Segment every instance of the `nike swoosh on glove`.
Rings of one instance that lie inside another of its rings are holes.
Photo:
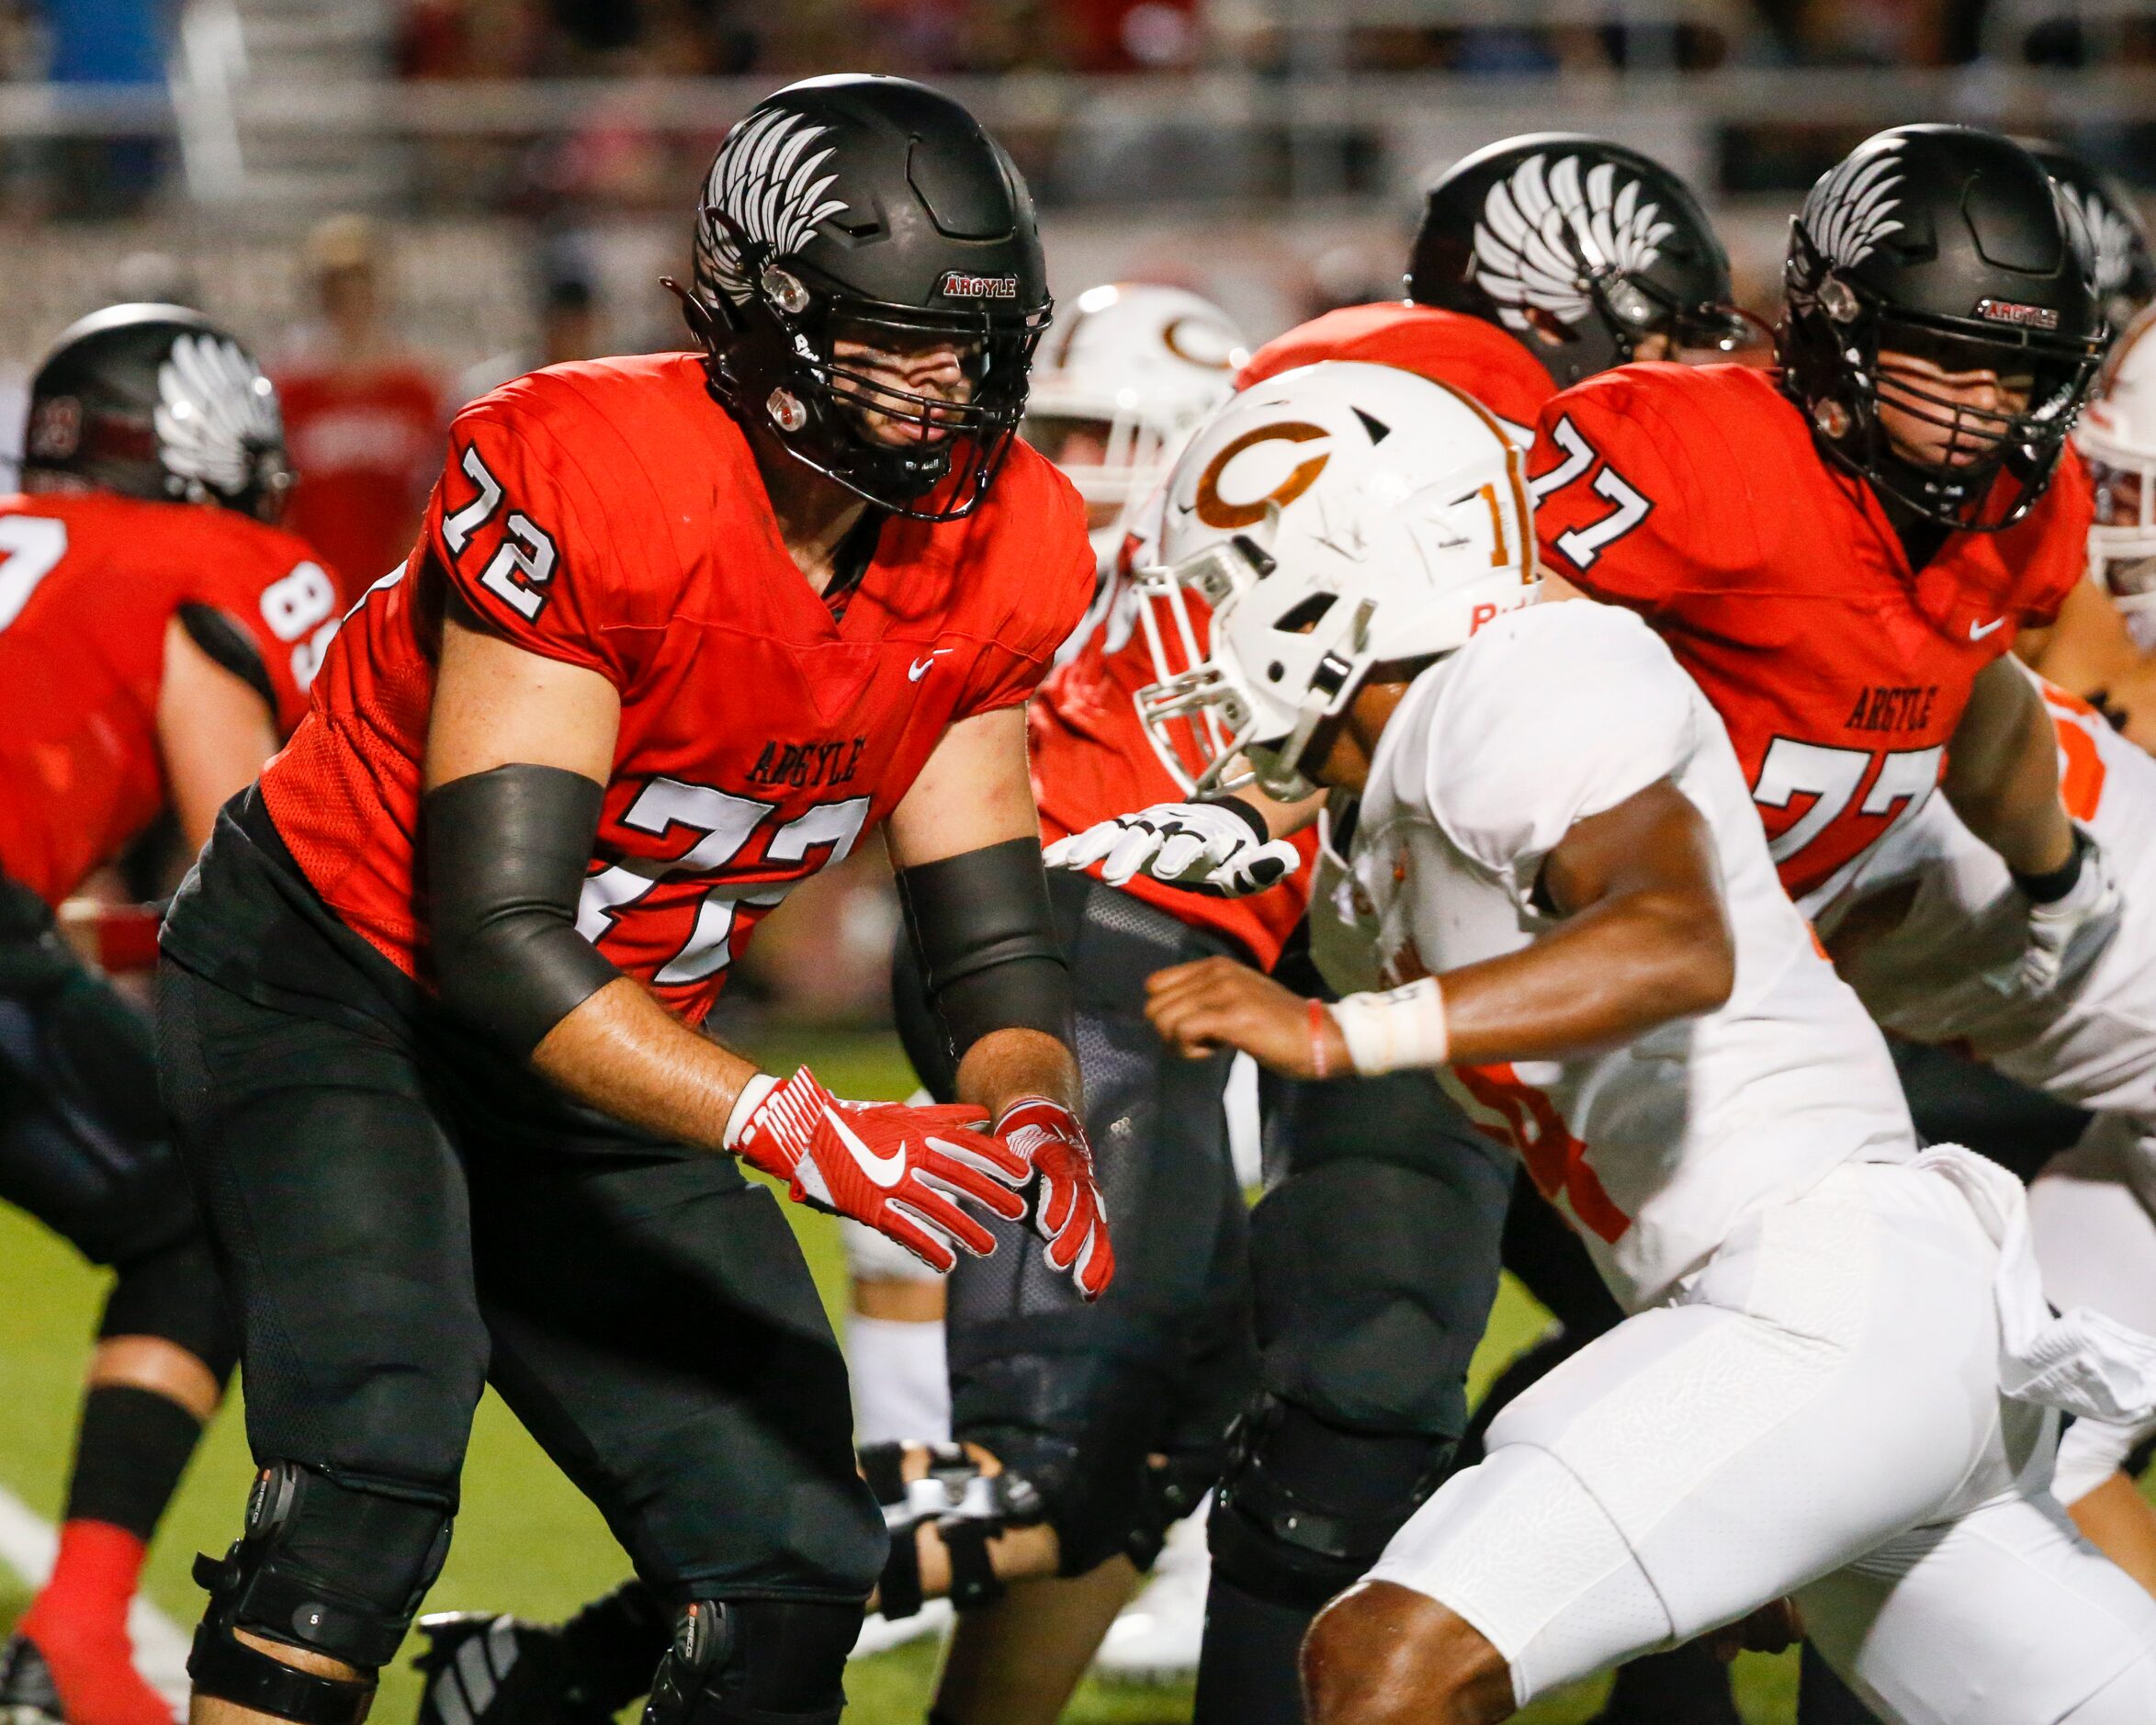
[[[1160,804],[1101,823],[1054,843],[1044,853],[1047,866],[1083,871],[1100,862],[1104,884],[1120,886],[1141,873],[1155,880],[1210,896],[1240,896],[1260,892],[1279,883],[1300,867],[1301,854],[1290,841],[1271,840],[1258,810],[1239,799],[1228,798],[1214,802]]]
[[[751,1080],[728,1123],[726,1146],[752,1166],[788,1183],[793,1200],[859,1221],[903,1246],[940,1273],[953,1268],[957,1249],[985,1257],[994,1250],[994,1237],[955,1201],[965,1200],[1006,1221],[1022,1220],[1027,1210],[1022,1189],[1035,1172],[1031,1164],[999,1137],[980,1131],[989,1118],[985,1111],[965,1105],[918,1106],[840,1100],[804,1066],[782,1084],[766,1074]]]
[[[2041,996],[2054,990],[2071,964],[2077,968],[2116,933],[2123,914],[2123,901],[2102,847],[2085,830],[2076,829],[2081,865],[2072,885],[2064,894],[2048,902],[2031,902],[2026,916],[2026,941],[2016,964],[1993,980],[2007,993]]]
[[[1114,1260],[1103,1201],[1095,1176],[1090,1148],[1082,1125],[1069,1109],[1046,1098],[1031,1097],[1011,1105],[997,1122],[997,1134],[1015,1152],[1028,1160],[1040,1183],[1033,1217],[1035,1232],[1047,1243],[1044,1257],[1051,1269],[1070,1274],[1081,1296],[1089,1302],[1099,1299],[1113,1277]]]

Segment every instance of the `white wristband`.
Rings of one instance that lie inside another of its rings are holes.
[[[752,1115],[780,1081],[775,1076],[758,1072],[746,1081],[728,1117],[724,1134],[724,1144],[729,1152],[736,1147]]]
[[[1434,1068],[1447,1062],[1449,1036],[1441,992],[1436,977],[1426,977],[1387,993],[1360,993],[1347,997],[1330,1007],[1356,1073],[1370,1077],[1408,1068]]]

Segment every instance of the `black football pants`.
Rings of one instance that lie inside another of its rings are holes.
[[[875,1583],[886,1546],[878,1510],[854,1471],[844,1367],[800,1252],[772,1193],[746,1180],[732,1159],[681,1147],[530,1127],[491,1108],[490,1098],[530,1088],[527,1077],[480,1061],[457,1065],[383,1030],[281,1011],[234,994],[167,962],[161,1004],[161,1057],[181,1146],[244,1319],[248,1428],[254,1455],[454,1497],[474,1407],[490,1380],[549,1455],[599,1507],[642,1576],[673,1607],[699,1597],[860,1601]]]

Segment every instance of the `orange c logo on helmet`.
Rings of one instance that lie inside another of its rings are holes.
[[[1330,435],[1324,427],[1303,422],[1283,422],[1254,428],[1223,448],[1208,465],[1199,480],[1194,504],[1196,515],[1206,525],[1227,532],[1254,524],[1264,518],[1269,502],[1284,508],[1309,490],[1329,461],[1329,452],[1317,455],[1295,467],[1278,487],[1253,501],[1236,502],[1222,498],[1218,487],[1225,469],[1235,458],[1255,445],[1272,440],[1301,444]]]
[[[1234,370],[1234,361],[1230,356],[1236,346],[1232,342],[1225,343],[1214,353],[1196,351],[1187,344],[1184,331],[1195,321],[1189,315],[1173,319],[1162,331],[1162,344],[1171,355],[1188,364],[1203,368],[1224,372]]]

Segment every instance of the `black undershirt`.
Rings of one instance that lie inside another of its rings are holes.
[[[832,578],[821,596],[836,621],[842,619],[848,602],[874,563],[884,524],[889,517],[887,512],[871,505],[847,532],[834,551]]]

